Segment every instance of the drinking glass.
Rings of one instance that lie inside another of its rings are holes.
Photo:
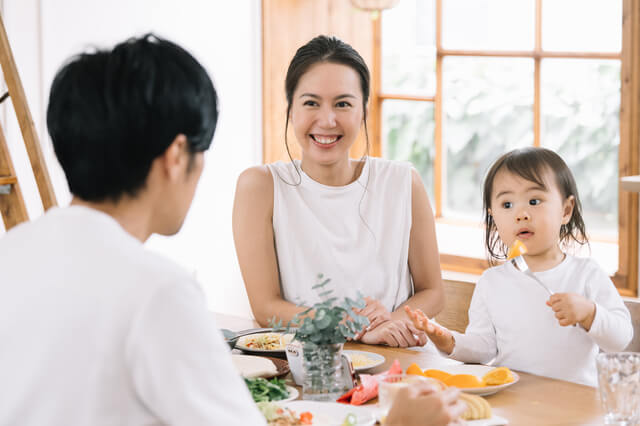
[[[399,390],[407,387],[413,384],[428,381],[426,377],[408,374],[391,374],[387,375],[381,375],[377,377],[378,383],[378,399],[379,407],[383,415],[387,415]]]
[[[605,414],[604,419],[606,425],[630,426],[640,424],[640,353],[626,352],[619,353],[600,353],[596,358],[600,397]]]

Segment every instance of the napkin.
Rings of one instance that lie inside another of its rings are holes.
[[[378,386],[377,377],[379,376],[391,374],[402,374],[402,368],[397,358],[392,364],[389,370],[375,375],[360,374],[360,385],[353,388],[336,400],[337,402],[354,405],[360,405],[378,396]]]

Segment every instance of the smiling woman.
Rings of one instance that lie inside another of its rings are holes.
[[[370,74],[364,60],[351,46],[334,37],[318,36],[298,49],[288,68],[285,84],[287,100],[286,128],[291,123],[301,154],[302,159],[275,163],[248,169],[238,179],[233,217],[233,228],[238,258],[253,312],[259,323],[266,324],[274,315],[285,322],[317,301],[319,296],[312,288],[314,278],[319,272],[334,278],[336,298],[355,297],[358,291],[366,297],[367,305],[359,312],[369,318],[371,325],[359,338],[366,343],[405,347],[425,343],[425,335],[413,327],[398,308],[409,299],[431,316],[439,312],[443,304],[443,292],[432,211],[421,179],[410,163],[367,157],[349,159],[349,151],[363,128],[366,140]]]

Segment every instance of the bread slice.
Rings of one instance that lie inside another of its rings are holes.
[[[265,377],[272,377],[277,375],[277,369],[274,363],[270,360],[263,357],[248,355],[232,354],[232,359],[236,368],[242,376],[246,378]]]

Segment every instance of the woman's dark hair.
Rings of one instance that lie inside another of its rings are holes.
[[[485,177],[483,191],[483,203],[485,234],[485,243],[491,264],[495,260],[506,259],[508,247],[500,240],[495,222],[489,212],[491,205],[492,194],[495,177],[500,171],[504,170],[519,176],[540,186],[546,188],[543,176],[546,171],[552,172],[559,190],[564,199],[573,196],[575,201],[572,216],[567,224],[561,226],[559,240],[565,247],[573,241],[581,245],[588,244],[588,240],[582,215],[582,208],[575,180],[569,168],[560,156],[547,148],[527,147],[511,151],[501,156],[492,166]]]
[[[186,50],[171,42],[148,33],[140,38],[132,38],[115,46],[111,51],[100,50],[75,56],[59,70],[52,84],[47,113],[47,123],[57,157],[65,173],[72,193],[86,201],[118,200],[124,193],[134,197],[144,186],[153,160],[164,152],[180,133],[186,136],[190,153],[201,152],[209,149],[216,126],[218,115],[216,91],[205,69]]]
[[[285,145],[290,158],[291,156],[288,145],[287,134],[289,120],[293,99],[293,95],[302,76],[308,71],[310,67],[318,63],[331,63],[343,65],[350,67],[358,74],[363,98],[362,104],[364,117],[364,127],[368,153],[369,143],[366,116],[366,107],[370,93],[370,72],[364,60],[354,48],[336,37],[320,35],[299,48],[289,64],[285,81],[285,91],[287,102],[287,109],[285,129]]]

